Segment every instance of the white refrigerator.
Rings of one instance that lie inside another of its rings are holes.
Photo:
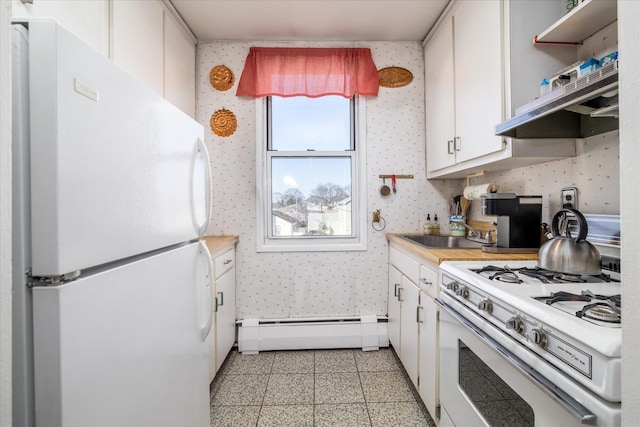
[[[13,242],[13,348],[14,426],[209,426],[208,346],[205,341],[212,324],[211,259],[205,245],[199,241],[207,226],[210,212],[210,173],[202,126],[51,20],[33,20],[13,25]]]

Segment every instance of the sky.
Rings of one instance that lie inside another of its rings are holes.
[[[286,98],[272,97],[272,149],[279,151],[296,151],[319,150],[344,151],[350,149],[350,125],[349,100],[339,96],[312,98],[302,97]],[[292,158],[274,157],[272,161],[272,192],[282,193],[291,188],[298,188],[307,198],[316,186],[320,184],[332,183],[342,187],[349,185],[351,180],[350,158]]]

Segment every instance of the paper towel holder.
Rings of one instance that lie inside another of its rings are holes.
[[[473,178],[482,176],[486,175],[484,171],[480,171],[475,173],[474,173],[467,176],[466,179],[467,183],[467,187],[470,186],[470,179]]]

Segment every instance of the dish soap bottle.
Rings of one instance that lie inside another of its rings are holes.
[[[434,214],[434,220],[432,228],[432,234],[435,235],[440,235],[440,226],[438,220],[437,214]]]
[[[424,224],[423,231],[424,235],[428,235],[432,234],[432,226],[433,228],[432,222],[430,216],[430,214],[427,214],[426,223]]]

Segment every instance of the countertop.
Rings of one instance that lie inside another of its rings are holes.
[[[441,262],[448,261],[488,260],[538,260],[538,253],[520,254],[497,254],[484,252],[480,249],[452,249],[426,248],[406,240],[393,233],[386,233],[387,240],[424,259],[429,262],[439,265]]]
[[[205,242],[210,253],[213,254],[223,249],[225,249],[234,245],[239,241],[239,236],[204,236],[203,239]]]

